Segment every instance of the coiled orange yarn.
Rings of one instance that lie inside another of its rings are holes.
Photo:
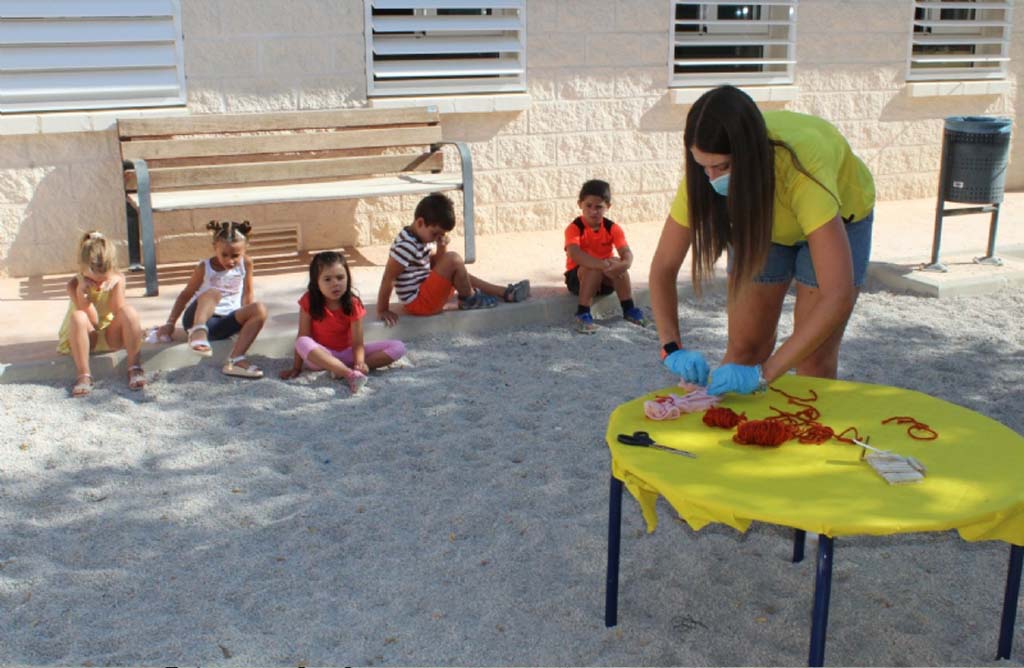
[[[702,420],[706,426],[732,429],[742,422],[747,420],[745,413],[737,414],[731,409],[723,407],[712,407],[705,411]]]
[[[776,447],[795,436],[795,430],[791,425],[777,420],[767,419],[746,421],[739,424],[736,433],[733,438],[734,442],[745,445],[755,445],[767,447]]]

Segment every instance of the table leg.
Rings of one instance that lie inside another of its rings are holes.
[[[794,534],[794,539],[792,563],[798,563],[802,561],[804,557],[804,553],[806,533],[804,530],[795,529]]]
[[[606,584],[606,597],[605,620],[606,627],[614,627],[617,623],[617,607],[621,522],[621,511],[623,491],[623,483],[613,476],[610,485],[608,542]]]
[[[833,552],[833,538],[821,534],[818,540],[818,548],[810,646],[808,665],[814,667],[823,666],[831,583]]]
[[[1020,589],[1022,565],[1024,561],[1024,547],[1011,545],[1010,555],[999,639],[997,659],[1009,659],[1011,652],[1017,605]]]

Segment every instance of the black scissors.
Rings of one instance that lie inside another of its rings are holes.
[[[657,449],[691,458],[697,458],[697,454],[684,450],[679,450],[662,445],[655,442],[646,431],[636,431],[632,435],[622,434],[617,435],[618,442],[626,445],[652,448]]]

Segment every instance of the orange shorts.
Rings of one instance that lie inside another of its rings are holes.
[[[420,286],[418,294],[414,300],[403,306],[407,314],[419,316],[428,316],[440,313],[455,291],[454,284],[431,269],[427,277]]]

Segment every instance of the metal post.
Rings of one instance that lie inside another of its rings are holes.
[[[608,543],[606,583],[606,598],[605,621],[606,627],[614,627],[617,623],[617,606],[619,563],[621,528],[621,511],[623,491],[623,483],[612,475],[610,486]]]
[[[1007,578],[998,647],[997,659],[1009,659],[1011,652],[1017,605],[1020,589],[1022,565],[1024,561],[1024,546],[1011,545]]]
[[[998,225],[998,220],[1000,209],[1000,203],[993,203],[988,240],[986,255],[980,258],[974,258],[974,263],[981,264],[999,266],[1003,265],[1003,260],[995,255],[995,242]]]
[[[798,529],[794,531],[794,538],[792,563],[798,563],[802,561],[804,557],[804,553],[806,534],[807,533],[803,530]]]
[[[948,164],[950,148],[947,133],[944,132],[943,137],[939,182],[938,197],[936,208],[931,263],[921,268],[925,271],[948,272],[947,268],[939,262],[939,253],[940,249],[945,200],[944,199],[947,175],[949,168]]]
[[[811,635],[808,665],[814,667],[823,666],[831,584],[833,553],[833,539],[823,534],[818,538],[817,560]]]

